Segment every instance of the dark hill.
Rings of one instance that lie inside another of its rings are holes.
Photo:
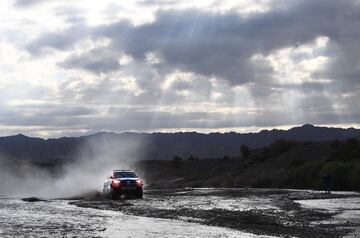
[[[215,159],[174,159],[170,161],[159,161],[149,160],[135,163],[134,170],[138,172],[145,180],[147,185],[154,188],[185,187],[240,187],[281,188],[314,189],[324,189],[323,178],[327,174],[331,179],[331,189],[338,190],[353,190],[360,191],[360,140],[354,139],[349,139],[344,141],[320,142],[315,142],[277,141],[269,146],[263,148],[250,150],[250,155],[246,158],[241,159],[226,157]],[[290,145],[284,151],[280,144],[285,145]]]
[[[308,125],[293,128],[288,130],[264,130],[258,133],[247,133],[243,134],[231,132],[229,133],[217,133],[203,134],[194,132],[178,133],[123,133],[119,134],[113,133],[98,133],[90,136],[74,137],[66,137],[55,139],[46,139],[28,137],[20,134],[14,136],[0,137],[0,155],[7,158],[38,160],[75,159],[81,154],[91,155],[97,147],[104,147],[106,151],[107,144],[111,144],[111,148],[124,147],[137,153],[136,159],[156,159],[171,159],[176,155],[187,159],[191,155],[202,158],[218,158],[225,155],[232,156],[238,156],[240,153],[240,145],[243,144],[253,148],[261,148],[269,145],[275,141],[282,139],[298,141],[302,142],[311,141],[317,142],[321,141],[344,140],[350,138],[360,138],[360,130],[352,128],[347,129],[337,128],[318,127],[306,124]]]

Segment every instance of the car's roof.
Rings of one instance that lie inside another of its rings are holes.
[[[116,169],[112,171],[117,172],[132,172],[132,170],[126,170],[120,169]]]

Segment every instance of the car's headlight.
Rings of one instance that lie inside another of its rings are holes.
[[[137,179],[136,182],[136,184],[142,186],[143,184],[142,180],[141,179]]]
[[[121,185],[121,181],[119,180],[112,180],[112,182],[113,186],[117,187]]]

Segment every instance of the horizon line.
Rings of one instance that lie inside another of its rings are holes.
[[[116,134],[118,135],[130,133],[131,134],[169,134],[192,133],[203,134],[207,135],[214,134],[227,134],[231,133],[242,134],[253,134],[259,133],[263,131],[271,131],[273,130],[286,131],[290,130],[294,128],[299,128],[309,126],[320,128],[348,129],[360,129],[360,124],[355,123],[343,124],[317,124],[306,123],[304,124],[297,124],[278,126],[270,127],[272,126],[262,127],[251,126],[247,127],[231,127],[210,129],[208,128],[182,128],[170,129],[148,130],[138,130],[116,131],[105,130],[95,131],[90,131],[90,132],[77,135],[67,135],[55,137],[45,137],[33,135],[29,135],[21,132],[16,134],[5,135],[1,135],[0,138],[9,137],[19,136],[21,135],[30,138],[35,138],[47,140],[53,139],[68,138],[75,138],[91,136],[99,134]],[[241,130],[241,128],[259,128],[256,130]]]

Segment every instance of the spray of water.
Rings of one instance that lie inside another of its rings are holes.
[[[138,139],[129,138],[120,140],[114,140],[110,137],[101,135],[89,139],[79,150],[74,163],[68,163],[61,171],[60,175],[53,174],[47,170],[22,161],[14,166],[14,162],[9,166],[9,161],[4,158],[0,158],[0,196],[13,197],[17,197],[34,196],[44,198],[62,198],[78,196],[93,191],[101,191],[104,180],[109,172],[113,169],[125,169],[132,168],[135,161],[137,161],[144,147],[142,141]]]

